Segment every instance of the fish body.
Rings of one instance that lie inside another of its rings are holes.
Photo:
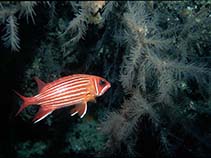
[[[36,123],[44,118],[50,114],[55,110],[61,108],[69,106],[75,106],[71,110],[71,116],[72,116],[78,113],[81,118],[86,114],[87,108],[87,101],[95,101],[95,98],[104,94],[111,86],[109,82],[103,78],[98,76],[83,74],[75,74],[63,77],[62,77],[50,83],[46,83],[42,81],[36,77],[34,78],[38,85],[39,93],[32,97],[27,97],[20,95],[17,91],[16,93],[23,101],[23,103],[16,115],[17,115],[25,108],[31,105],[41,105],[39,110],[33,119],[33,122]]]

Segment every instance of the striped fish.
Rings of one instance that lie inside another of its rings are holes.
[[[36,77],[34,78],[37,83],[39,92],[38,94],[32,97],[26,97],[22,95],[15,91],[15,92],[23,101],[23,103],[16,115],[18,115],[22,110],[30,105],[35,105],[33,104],[40,105],[39,110],[33,119],[33,122],[36,123],[43,119],[57,109],[69,106],[75,106],[70,110],[71,116],[78,114],[82,118],[86,114],[87,108],[87,101],[94,101],[95,103],[95,98],[104,94],[111,86],[109,82],[102,78],[98,76],[82,74],[75,74],[73,75],[65,76],[47,84]]]

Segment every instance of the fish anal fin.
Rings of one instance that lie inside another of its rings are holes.
[[[37,77],[33,77],[36,82],[38,86],[38,91],[40,92],[42,88],[47,84],[41,80]]]
[[[87,110],[87,102],[83,102],[83,103],[75,105],[76,106],[72,109],[71,110],[70,114],[71,112],[71,116],[73,116],[78,113],[80,117],[80,118],[84,118],[82,117],[86,114]]]
[[[53,112],[53,110],[48,108],[40,107],[39,111],[38,111],[32,121],[35,123],[39,122],[40,121],[49,115]]]

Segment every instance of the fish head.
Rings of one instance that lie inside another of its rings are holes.
[[[104,94],[111,86],[111,84],[105,79],[101,77],[95,77],[94,80],[96,91],[96,96],[100,96]]]

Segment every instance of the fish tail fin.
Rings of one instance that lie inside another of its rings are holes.
[[[17,91],[13,90],[23,101],[23,102],[21,106],[16,114],[16,116],[24,109],[29,106],[29,105],[34,104],[34,98],[32,97],[26,97],[18,93]]]

